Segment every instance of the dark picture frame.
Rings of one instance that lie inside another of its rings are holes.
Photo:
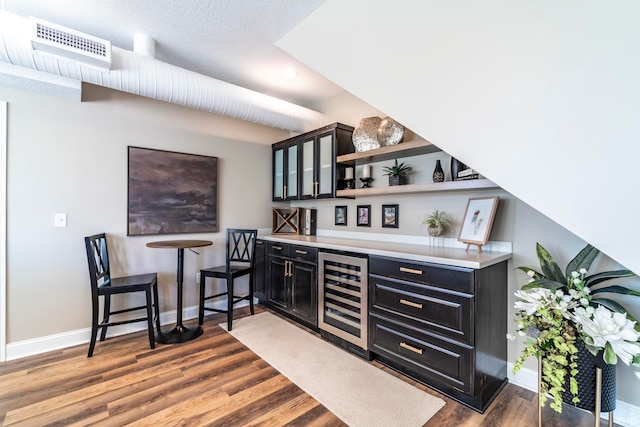
[[[371,224],[370,218],[371,210],[371,205],[358,205],[357,208],[357,226],[365,226],[369,227]]]
[[[346,206],[335,206],[335,225],[338,225],[347,226],[347,218],[348,207]]]
[[[485,244],[488,240],[494,220],[499,200],[498,196],[493,197],[471,198],[468,201],[464,216],[462,225],[458,239],[461,242],[480,246]]]
[[[218,158],[208,156],[129,146],[128,151],[128,179],[127,236],[214,232],[218,232]]]
[[[391,228],[398,228],[399,210],[399,204],[387,204],[382,206],[382,227]]]

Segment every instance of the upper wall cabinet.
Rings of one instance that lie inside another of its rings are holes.
[[[273,201],[280,201],[302,199],[310,199],[331,198],[336,196],[336,191],[344,188],[344,170],[346,165],[336,164],[336,157],[354,152],[354,147],[352,143],[352,135],[354,128],[340,123],[335,123],[324,127],[286,140],[273,145]]]
[[[273,145],[273,163],[272,172],[273,191],[272,195],[274,201],[283,200],[293,200],[298,199],[298,172],[299,168],[298,151],[298,143],[295,141],[288,140]]]

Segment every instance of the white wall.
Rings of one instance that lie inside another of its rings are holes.
[[[362,100],[386,113],[477,170],[547,216],[633,270],[640,272],[640,263],[635,242],[640,241],[640,228],[634,226],[640,203],[635,195],[640,192],[635,165],[640,154],[640,102],[640,87],[637,83],[640,67],[637,42],[640,37],[640,2],[623,0],[612,3],[593,0],[543,1],[512,0],[464,1],[369,1],[364,7],[361,2],[329,0],[281,40],[278,45]]]
[[[133,274],[158,271],[162,311],[175,311],[176,250],[147,249],[146,242],[168,238],[191,238],[214,240],[214,246],[199,249],[200,256],[185,251],[185,306],[196,305],[196,270],[218,264],[224,260],[224,230],[228,227],[270,227],[270,181],[263,178],[271,175],[270,144],[288,137],[288,132],[273,129],[85,84],[83,103],[31,94],[0,88],[0,99],[8,101],[8,181],[7,340],[9,344],[90,327],[90,293],[83,237],[104,231],[108,234],[113,274]],[[129,145],[219,157],[219,233],[127,237],[127,149]],[[53,217],[56,212],[68,213],[68,228],[53,228]]]

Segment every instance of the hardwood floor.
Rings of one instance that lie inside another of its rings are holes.
[[[169,425],[196,426],[341,426],[346,425],[324,407],[271,367],[217,325],[225,319],[224,315],[213,315],[206,318],[203,335],[194,341],[177,345],[159,345],[153,350],[149,349],[145,331],[98,342],[93,358],[86,358],[87,344],[0,364],[0,426],[42,426],[46,425],[77,426],[95,425],[104,426],[165,426]],[[373,361],[376,366],[446,401],[446,405],[425,426],[495,426],[524,427],[537,425],[537,394],[508,384],[485,413],[480,414]],[[559,417],[547,408],[544,413],[545,426],[582,426],[594,424],[594,417],[588,413],[567,407]],[[237,317],[246,314],[248,310],[238,309]],[[258,305],[256,312],[266,310]]]

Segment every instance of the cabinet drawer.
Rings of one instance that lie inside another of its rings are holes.
[[[271,255],[277,255],[284,256],[288,257],[290,252],[290,245],[286,243],[274,242],[268,242],[268,253]]]
[[[473,297],[467,294],[439,291],[427,286],[371,275],[369,275],[369,310],[378,312],[383,315],[397,317],[399,321],[419,323],[420,327],[442,335],[450,337],[466,344],[473,345]]]
[[[382,257],[370,257],[370,273],[385,276],[392,277],[413,282],[421,283],[450,290],[472,294],[474,291],[474,270],[469,268],[438,265],[434,264],[405,261],[399,259]]]
[[[314,263],[318,262],[317,261],[317,248],[299,245],[291,245],[289,255],[293,259],[302,260]]]
[[[471,364],[472,360],[472,348],[455,344],[420,332],[403,324],[372,314],[370,318],[370,330],[371,344],[370,348],[373,352],[390,359],[407,370],[408,375],[413,375],[428,382],[430,379],[454,388],[465,393],[471,393],[473,388]]]

